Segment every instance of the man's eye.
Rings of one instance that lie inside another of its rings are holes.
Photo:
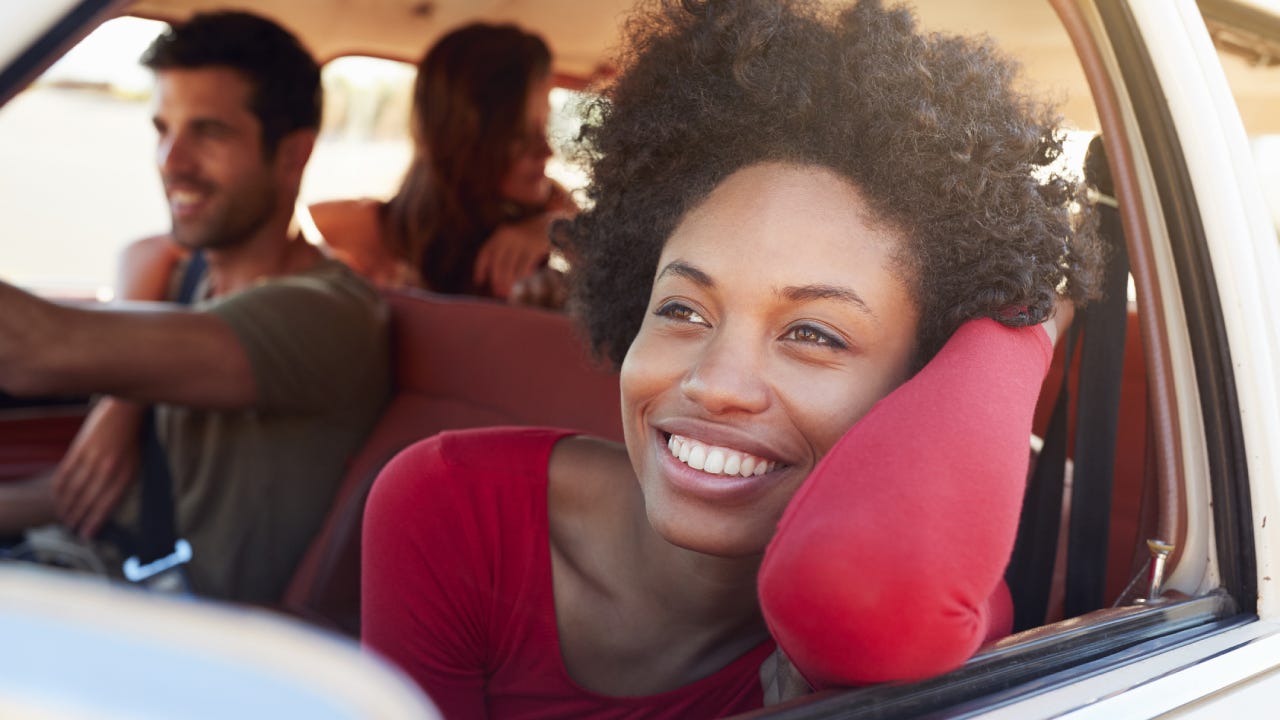
[[[697,312],[686,305],[676,302],[669,302],[656,309],[655,314],[659,316],[674,320],[704,325],[710,324]]]
[[[791,329],[784,335],[785,339],[794,341],[839,349],[844,349],[848,345],[835,336],[811,325],[800,325]]]

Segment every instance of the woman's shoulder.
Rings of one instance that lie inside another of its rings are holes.
[[[570,434],[568,430],[522,427],[497,427],[443,432],[417,442],[398,453],[381,471],[371,490],[365,517],[375,516],[387,521],[419,522],[425,515],[437,516],[445,524],[476,514],[461,508],[486,508],[502,516],[508,507],[527,512],[528,503],[535,497],[545,497],[548,458],[558,440]]]
[[[357,245],[381,244],[381,217],[383,202],[375,199],[356,199],[327,201],[314,204],[308,207],[311,218],[320,234],[330,246],[341,249]]]
[[[573,434],[570,430],[542,427],[485,427],[457,430],[448,430],[419,441],[402,452],[393,462],[410,463],[426,471],[454,471],[463,468],[478,472],[497,470],[508,471],[526,467],[532,462],[543,461],[543,468],[555,445],[560,439]]]
[[[329,255],[347,265],[377,286],[388,288],[418,287],[423,285],[418,271],[403,258],[397,256],[387,243],[384,230],[384,202],[374,199],[353,199],[321,202],[309,207],[308,211]]]
[[[352,198],[317,202],[307,207],[315,219],[322,219],[336,221],[345,221],[355,219],[363,219],[377,216],[385,205],[383,201],[373,198]]]

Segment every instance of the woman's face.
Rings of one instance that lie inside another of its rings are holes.
[[[510,149],[510,163],[498,189],[504,199],[526,206],[539,206],[548,201],[550,193],[550,181],[545,174],[546,161],[552,154],[546,135],[550,109],[548,96],[551,88],[550,78],[544,78],[531,83],[524,110],[524,117],[519,132]]]
[[[790,497],[838,438],[879,400],[908,377],[918,322],[916,304],[893,259],[902,242],[897,232],[874,221],[856,186],[818,166],[767,163],[750,166],[729,176],[681,221],[662,251],[646,317],[620,371],[626,445],[643,493],[650,524],[670,542],[699,552],[736,557],[763,552]]]

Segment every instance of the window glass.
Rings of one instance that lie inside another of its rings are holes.
[[[5,231],[0,241],[0,277],[53,294],[103,297],[112,285],[119,248],[135,239],[167,230],[168,219],[160,183],[153,166],[154,133],[150,119],[151,74],[137,64],[140,54],[165,27],[163,23],[124,17],[103,24],[27,89],[0,109],[0,196],[5,198]]]
[[[415,66],[407,62],[360,56],[349,56],[336,59],[326,64],[323,75],[326,103],[322,133],[304,179],[300,198],[307,203],[354,197],[389,198],[397,190],[411,159],[412,145],[410,126]],[[548,163],[547,174],[571,191],[586,185],[586,173],[568,159],[568,146],[576,135],[581,122],[579,115],[583,93],[562,88],[552,88],[550,95],[551,110],[548,131],[554,154]]]
[[[388,198],[398,186],[411,158],[412,145],[408,129],[415,71],[414,64],[372,57],[351,56],[334,59],[324,66],[322,74],[325,102],[321,134],[305,174],[300,195],[303,203],[358,197]]]

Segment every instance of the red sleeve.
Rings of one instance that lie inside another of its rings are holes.
[[[1052,356],[1052,346],[1042,327],[1010,329],[988,319],[967,322],[921,372],[881,401],[836,444],[793,498],[765,555],[758,583],[763,612],[775,640],[815,688],[921,678],[953,669],[971,657],[995,623],[1007,623],[1011,608],[1002,578],[1015,538],[1026,474],[1032,417],[1040,386]]]
[[[438,436],[412,446],[395,457],[382,471],[372,489],[364,514],[362,556],[362,643],[408,673],[430,696],[446,718],[484,718],[486,713],[484,696],[485,628],[483,609],[490,606],[491,589],[477,580],[485,577],[484,541],[474,513],[467,511],[466,483],[459,483],[446,458],[446,439]]]

